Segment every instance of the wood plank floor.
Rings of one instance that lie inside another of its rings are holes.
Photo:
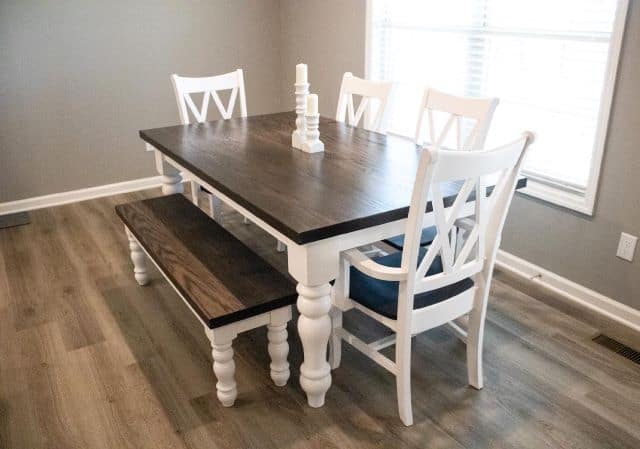
[[[235,408],[223,409],[216,399],[209,344],[200,325],[156,271],[149,287],[139,287],[133,278],[126,237],[113,209],[117,203],[160,194],[152,191],[105,198],[33,212],[31,225],[0,230],[0,449],[79,448],[363,448],[367,447],[458,448],[640,448],[640,367],[590,341],[598,330],[537,300],[499,279],[493,283],[485,345],[486,387],[480,392],[466,387],[465,347],[443,328],[428,332],[414,339],[413,366],[413,401],[416,425],[406,429],[397,418],[394,377],[345,344],[342,365],[334,374],[324,409],[309,409],[297,379],[302,350],[294,326],[290,326],[292,377],[287,388],[274,387],[269,377],[266,332],[263,328],[240,336],[235,344],[239,396]],[[225,226],[283,271],[286,267],[286,257],[275,252],[275,241],[252,225],[243,225],[238,215],[229,212]],[[368,338],[381,331],[362,315],[346,314],[345,325]]]

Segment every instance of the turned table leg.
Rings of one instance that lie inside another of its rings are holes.
[[[184,187],[182,183],[182,177],[178,169],[169,164],[163,159],[162,155],[163,154],[156,150],[156,168],[159,174],[162,175],[162,191],[164,195],[167,195],[184,192]]]
[[[298,295],[297,305],[300,315],[298,322],[298,331],[303,346],[304,360],[300,368],[300,383],[307,396],[309,405],[314,408],[323,406],[326,394],[331,384],[330,366],[326,357],[327,346],[331,330],[331,321],[328,313],[331,307],[330,292],[331,287],[329,283],[314,286],[298,283],[297,288]]]

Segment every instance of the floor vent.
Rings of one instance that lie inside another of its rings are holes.
[[[597,334],[593,339],[593,341],[622,356],[640,365],[640,352],[637,351],[629,347],[622,343],[603,334]]]

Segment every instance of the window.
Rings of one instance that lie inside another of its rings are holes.
[[[430,0],[369,0],[367,15],[367,78],[393,80],[396,84],[389,106],[387,129],[392,133],[413,137],[421,96],[426,86],[459,95],[500,97],[487,143],[488,147],[506,142],[525,129],[534,131],[538,137],[524,167],[530,183],[525,193],[592,215],[628,0],[462,0],[452,1]]]

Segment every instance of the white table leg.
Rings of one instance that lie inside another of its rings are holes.
[[[162,191],[164,195],[167,195],[184,192],[184,187],[182,183],[182,177],[178,169],[177,169],[163,160],[162,153],[156,150],[156,166],[157,170],[162,176]]]
[[[300,315],[298,322],[298,331],[303,346],[304,360],[300,368],[300,383],[303,389],[307,394],[308,402],[311,407],[320,407],[324,405],[325,395],[331,384],[330,366],[326,356],[327,346],[331,330],[331,321],[328,314],[331,307],[330,292],[331,287],[329,283],[313,286],[299,283],[297,287],[298,296],[297,305]]]
[[[325,395],[331,384],[330,366],[327,360],[327,348],[331,330],[331,320],[329,316],[331,305],[331,286],[329,282],[337,277],[339,266],[339,248],[329,241],[307,245],[291,244],[287,246],[288,268],[291,275],[298,281],[297,288],[298,295],[297,306],[300,313],[298,321],[298,331],[303,348],[304,360],[300,368],[300,382],[302,389],[306,392],[309,405],[314,408],[323,406],[325,399]]]

